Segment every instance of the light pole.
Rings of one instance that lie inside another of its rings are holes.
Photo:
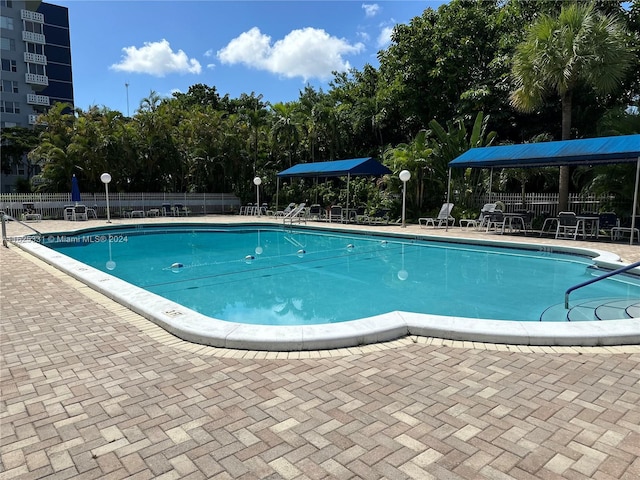
[[[399,175],[400,180],[403,182],[403,190],[402,213],[402,228],[406,227],[405,221],[406,207],[406,182],[410,179],[411,175],[408,170],[402,170]]]
[[[106,200],[107,223],[111,223],[110,218],[109,200],[109,196],[108,185],[112,179],[110,174],[105,172],[100,177],[101,181],[105,184]]]
[[[261,215],[261,210],[259,192],[259,186],[261,185],[262,181],[260,177],[256,176],[253,180],[253,182],[256,186],[256,193],[257,199],[256,203],[258,215],[259,218]]]

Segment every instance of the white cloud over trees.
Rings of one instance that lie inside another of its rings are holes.
[[[264,70],[289,78],[299,77],[305,80],[316,78],[325,80],[331,77],[333,71],[345,71],[349,69],[351,64],[344,58],[352,54],[358,54],[364,50],[364,45],[358,42],[353,44],[345,40],[330,35],[322,29],[308,28],[293,30],[283,38],[272,43],[271,37],[262,33],[256,26],[231,40],[226,46],[217,52],[217,56],[221,63],[230,65],[241,64],[255,69]]]
[[[185,52],[181,50],[174,52],[166,38],[158,42],[145,42],[143,46],[139,48],[134,46],[125,47],[122,49],[123,53],[123,57],[119,63],[111,65],[112,70],[136,73],[143,73],[158,77],[163,77],[169,74],[177,73],[180,74],[200,74],[202,69],[200,63],[195,59],[189,58]]]

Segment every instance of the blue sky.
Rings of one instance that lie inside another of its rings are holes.
[[[141,102],[153,90],[165,98],[175,91],[187,92],[189,86],[200,83],[215,87],[221,96],[228,94],[234,99],[244,93],[263,94],[265,102],[295,101],[306,84],[327,92],[332,70],[341,71],[353,67],[361,70],[366,63],[378,66],[376,55],[389,44],[389,35],[394,24],[408,22],[429,7],[436,9],[444,1],[313,1],[309,0],[269,1],[236,0],[232,1],[136,1],[48,0],[69,9],[75,105],[84,110],[95,104],[133,115]]]

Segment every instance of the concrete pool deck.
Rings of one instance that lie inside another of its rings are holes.
[[[215,320],[133,286],[37,244],[20,244],[23,248],[139,314],[147,318],[182,339],[205,345],[227,348],[255,350],[286,351],[332,349],[388,341],[410,335],[436,337],[454,340],[488,342],[525,345],[580,345],[587,346],[633,344],[640,344],[640,318],[600,322],[528,322],[483,320],[395,311],[355,321],[324,325],[286,326],[251,325]],[[587,249],[599,252],[601,263],[614,266],[619,257],[631,261],[636,257],[639,247],[613,243],[574,241],[552,241],[538,237],[488,234],[471,229],[453,228],[448,231],[411,225],[404,229],[396,225],[380,226],[376,227],[330,224],[331,229],[363,230],[414,236],[423,235],[450,239],[463,238],[467,241],[501,244],[517,242],[563,250]],[[110,226],[137,224],[178,223],[234,223],[257,222],[269,225],[281,225],[282,221],[271,217],[207,216],[209,217],[133,219],[115,220]],[[43,233],[71,231],[96,226],[106,226],[106,221],[95,220],[90,222],[74,222],[52,221],[37,224]],[[11,227],[26,230],[26,226],[17,224]],[[324,224],[312,223],[319,226],[328,226]]]
[[[222,479],[567,479],[634,480],[640,477],[640,346],[602,347],[533,347],[487,344],[412,337],[382,344],[315,352],[266,352],[233,350],[202,346],[179,340],[152,323],[14,246],[0,249],[0,319],[2,326],[0,356],[0,479],[72,478],[81,479],[217,478]],[[49,231],[69,230],[63,222]]]

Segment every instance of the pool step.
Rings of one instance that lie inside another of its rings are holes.
[[[640,318],[640,299],[629,299],[601,298],[581,302],[577,304],[571,304],[568,310],[564,308],[564,304],[553,305],[543,312],[540,318],[541,321],[549,322],[558,321],[587,321],[612,320],[634,318]]]

